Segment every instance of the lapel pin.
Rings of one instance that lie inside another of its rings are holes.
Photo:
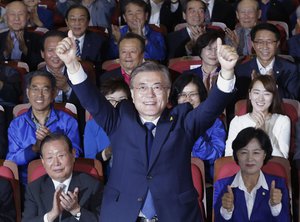
[[[262,195],[265,196],[266,195],[265,192],[262,192]]]
[[[173,117],[171,115],[170,120],[171,121],[173,121]]]

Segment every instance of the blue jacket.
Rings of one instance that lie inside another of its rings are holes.
[[[90,119],[92,120],[87,121],[85,128],[84,135],[84,157],[87,158],[92,158],[92,159],[96,158],[96,154],[102,151],[110,145],[110,143],[109,139],[107,135],[104,131],[102,127],[97,124],[94,119]]]
[[[299,63],[300,59],[300,34],[298,34],[292,37],[288,40],[289,54],[295,58]]]
[[[239,221],[248,222],[259,222],[263,221],[274,222],[290,222],[289,205],[289,196],[287,187],[284,179],[276,176],[269,175],[264,173],[269,190],[265,190],[264,188],[260,187],[257,191],[252,212],[250,219],[249,221],[248,217],[247,208],[245,199],[244,192],[238,188],[234,188],[232,189],[234,196],[234,209],[232,217],[230,220],[226,220],[222,217],[220,213],[220,209],[222,205],[222,197],[225,192],[227,192],[227,185],[229,185],[233,182],[235,175],[231,177],[224,178],[217,181],[214,186],[214,192],[213,205],[214,209],[215,221],[220,222],[228,222],[230,221],[235,222]],[[280,189],[282,193],[282,207],[281,211],[279,215],[275,217],[272,215],[271,210],[269,206],[270,193],[270,189],[272,180],[275,180],[276,184],[276,188]]]
[[[151,29],[149,25],[145,24],[145,31],[146,43],[144,55],[144,58],[147,59],[162,61],[166,58],[166,47],[164,38],[162,34]],[[119,53],[117,43],[116,45],[115,40],[111,37],[109,42],[108,55],[109,59],[114,59],[119,57]],[[129,32],[129,29],[128,25],[123,26],[125,27],[120,28],[121,37],[125,35],[125,34]]]
[[[224,126],[222,122],[219,118],[217,118],[213,125],[201,136],[198,139],[195,143],[193,147],[192,154],[193,157],[195,157],[199,158],[204,161],[206,178],[211,180],[212,181],[214,173],[214,161],[219,158],[223,156],[225,148],[226,134],[226,132]]]
[[[31,120],[32,111],[31,107],[28,111],[13,120],[10,124],[8,131],[8,142],[9,140],[8,153],[6,159],[10,160],[14,162],[18,165],[20,177],[20,181],[24,184],[27,184],[27,167],[29,162],[35,159],[39,158],[39,153],[32,151],[32,145],[36,143],[36,137],[35,133],[37,129],[35,123]],[[68,114],[62,111],[52,109],[48,120],[46,125],[50,130],[52,132],[63,132],[69,137],[72,142],[73,146],[76,150],[76,158],[82,153],[82,149],[80,147],[80,141],[78,129],[78,125],[77,120],[72,117]]]
[[[53,28],[53,15],[52,11],[49,10],[43,7],[39,6],[38,6],[37,10],[38,16],[41,21],[43,24],[45,28],[49,29],[49,30]]]

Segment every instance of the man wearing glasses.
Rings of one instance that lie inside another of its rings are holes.
[[[133,103],[124,99],[115,109],[98,91],[87,79],[87,77],[75,56],[76,49],[75,42],[72,32],[68,32],[70,36],[59,43],[56,49],[57,54],[65,63],[69,77],[74,86],[74,90],[83,105],[93,116],[96,121],[107,133],[111,142],[114,160],[109,179],[105,188],[100,217],[101,222],[146,221],[174,222],[191,221],[202,221],[196,191],[193,185],[191,174],[191,150],[194,143],[197,139],[213,122],[220,114],[232,96],[235,81],[233,72],[238,56],[234,48],[222,44],[218,38],[218,58],[222,67],[216,86],[212,90],[209,97],[203,104],[194,109],[187,103],[168,109],[167,105],[171,84],[167,67],[151,62],[146,62],[134,69],[131,75],[130,87]]]
[[[27,185],[27,166],[30,161],[39,158],[40,152],[40,143],[44,138],[52,132],[58,132],[65,133],[71,140],[76,151],[77,158],[81,153],[79,134],[77,121],[72,117],[63,111],[55,110],[52,105],[54,99],[57,91],[55,77],[51,74],[47,72],[35,71],[29,79],[26,91],[31,107],[28,111],[15,118],[10,124],[8,131],[8,139],[9,143],[8,148],[8,152],[6,159],[11,160],[17,164],[19,168],[20,180],[23,185]]]
[[[280,41],[280,33],[276,26],[272,24],[266,23],[260,23],[252,28],[251,33],[250,32],[251,37],[252,45],[255,51],[256,56],[249,61],[244,63],[237,66],[235,71],[237,78],[238,99],[246,98],[248,91],[249,86],[253,72],[259,73],[263,75],[272,75],[276,81],[279,91],[281,98],[299,99],[299,76],[296,65],[284,59],[277,56],[277,52],[279,47]]]

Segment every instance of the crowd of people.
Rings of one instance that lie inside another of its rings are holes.
[[[162,222],[202,221],[196,191],[193,185],[191,170],[191,156],[203,160],[205,168],[205,179],[214,189],[213,194],[207,196],[211,201],[215,221],[291,221],[289,192],[284,179],[263,172],[262,168],[274,155],[291,161],[300,148],[292,137],[295,125],[282,105],[283,99],[300,100],[300,2],[283,0],[109,0],[53,0],[52,4],[47,1],[29,0],[17,1],[5,0],[0,7],[0,158],[12,161],[18,166],[21,187],[22,221],[107,221]],[[16,210],[13,202],[12,187],[0,177],[0,221],[16,221]],[[76,157],[99,159],[103,165],[104,181],[100,181],[86,174],[73,171]],[[232,156],[240,169],[234,176],[214,181],[214,162],[223,156]],[[198,56],[200,63],[182,72],[169,68],[168,63],[172,58]],[[28,184],[27,166],[31,161],[40,158],[46,171],[45,175]],[[59,103],[73,103],[78,111],[74,117],[55,106]],[[30,108],[18,116],[13,116],[13,108],[20,103],[30,103]],[[246,114],[236,115],[235,104],[241,99],[247,102]],[[110,60],[118,63],[115,68],[108,70],[102,68],[103,63]],[[26,74],[20,74],[20,69],[26,70]]]

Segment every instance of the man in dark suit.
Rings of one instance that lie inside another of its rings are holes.
[[[190,162],[192,146],[196,140],[214,121],[222,112],[228,101],[233,96],[234,80],[233,69],[238,57],[237,53],[232,47],[220,44],[222,40],[218,39],[218,57],[222,68],[218,80],[217,86],[212,90],[208,99],[194,110],[189,103],[177,106],[170,110],[166,108],[171,84],[167,68],[154,62],[146,62],[136,68],[131,75],[130,87],[133,103],[122,101],[115,109],[93,85],[86,80],[86,76],[75,56],[75,43],[73,35],[69,32],[69,37],[60,42],[56,50],[59,57],[65,62],[70,80],[73,84],[73,88],[83,105],[93,116],[96,121],[107,133],[111,140],[114,160],[110,176],[105,190],[100,217],[101,222],[146,221],[180,222],[185,221],[201,221],[200,211],[197,199],[197,193],[194,188],[191,175]]]
[[[68,137],[59,133],[47,135],[41,143],[41,160],[47,174],[28,184],[25,199],[25,206],[22,221],[27,222],[42,221],[46,221],[50,222],[55,221],[67,222],[76,221],[83,221],[98,222],[98,220],[100,210],[102,191],[102,186],[100,182],[91,176],[84,173],[79,173],[73,172],[73,167],[75,159],[75,151],[72,147],[72,143]]]
[[[296,62],[300,65],[300,33],[297,33],[288,40],[289,54],[295,58]],[[300,6],[298,6],[295,13],[297,17],[297,21],[296,28],[300,29]]]
[[[67,10],[66,14],[65,21],[69,29],[73,31],[75,37],[78,42],[77,56],[82,60],[89,61],[93,63],[97,66],[101,66],[101,62],[103,61],[103,52],[104,48],[105,37],[97,33],[93,32],[87,30],[90,20],[90,14],[88,10],[85,6],[79,5],[73,5]]]
[[[249,61],[245,63],[241,64],[236,67],[237,84],[238,92],[238,99],[247,97],[249,85],[251,81],[251,76],[252,72],[256,72],[264,75],[266,74],[273,75],[276,81],[278,87],[279,93],[282,98],[299,99],[299,87],[300,89],[299,80],[299,74],[296,65],[288,61],[277,56],[276,55],[279,46],[280,34],[278,30],[274,25],[267,23],[260,23],[252,28],[251,33],[250,32],[251,37],[252,45],[257,55]]]
[[[38,63],[42,60],[40,56],[39,49],[38,45],[40,36],[32,32],[28,32],[25,28],[27,24],[28,17],[27,8],[22,1],[13,1],[6,6],[6,12],[5,17],[9,30],[0,34],[0,61],[11,60],[19,60],[27,63],[29,67],[32,71],[36,69]]]
[[[101,81],[105,81],[109,79],[114,79],[119,78],[124,79],[124,80],[128,85],[130,81],[130,77],[132,70],[142,63],[144,61],[145,41],[140,35],[130,32],[122,37],[121,37],[121,38],[118,44],[119,52],[119,57],[120,67],[104,73],[101,76]]]
[[[206,30],[205,23],[205,18],[206,6],[204,2],[200,0],[188,0],[183,7],[183,17],[187,23],[187,27],[183,28],[180,30],[171,33],[167,35],[168,53],[168,59],[173,58],[191,55],[193,54],[193,48],[198,37],[203,34]]]

